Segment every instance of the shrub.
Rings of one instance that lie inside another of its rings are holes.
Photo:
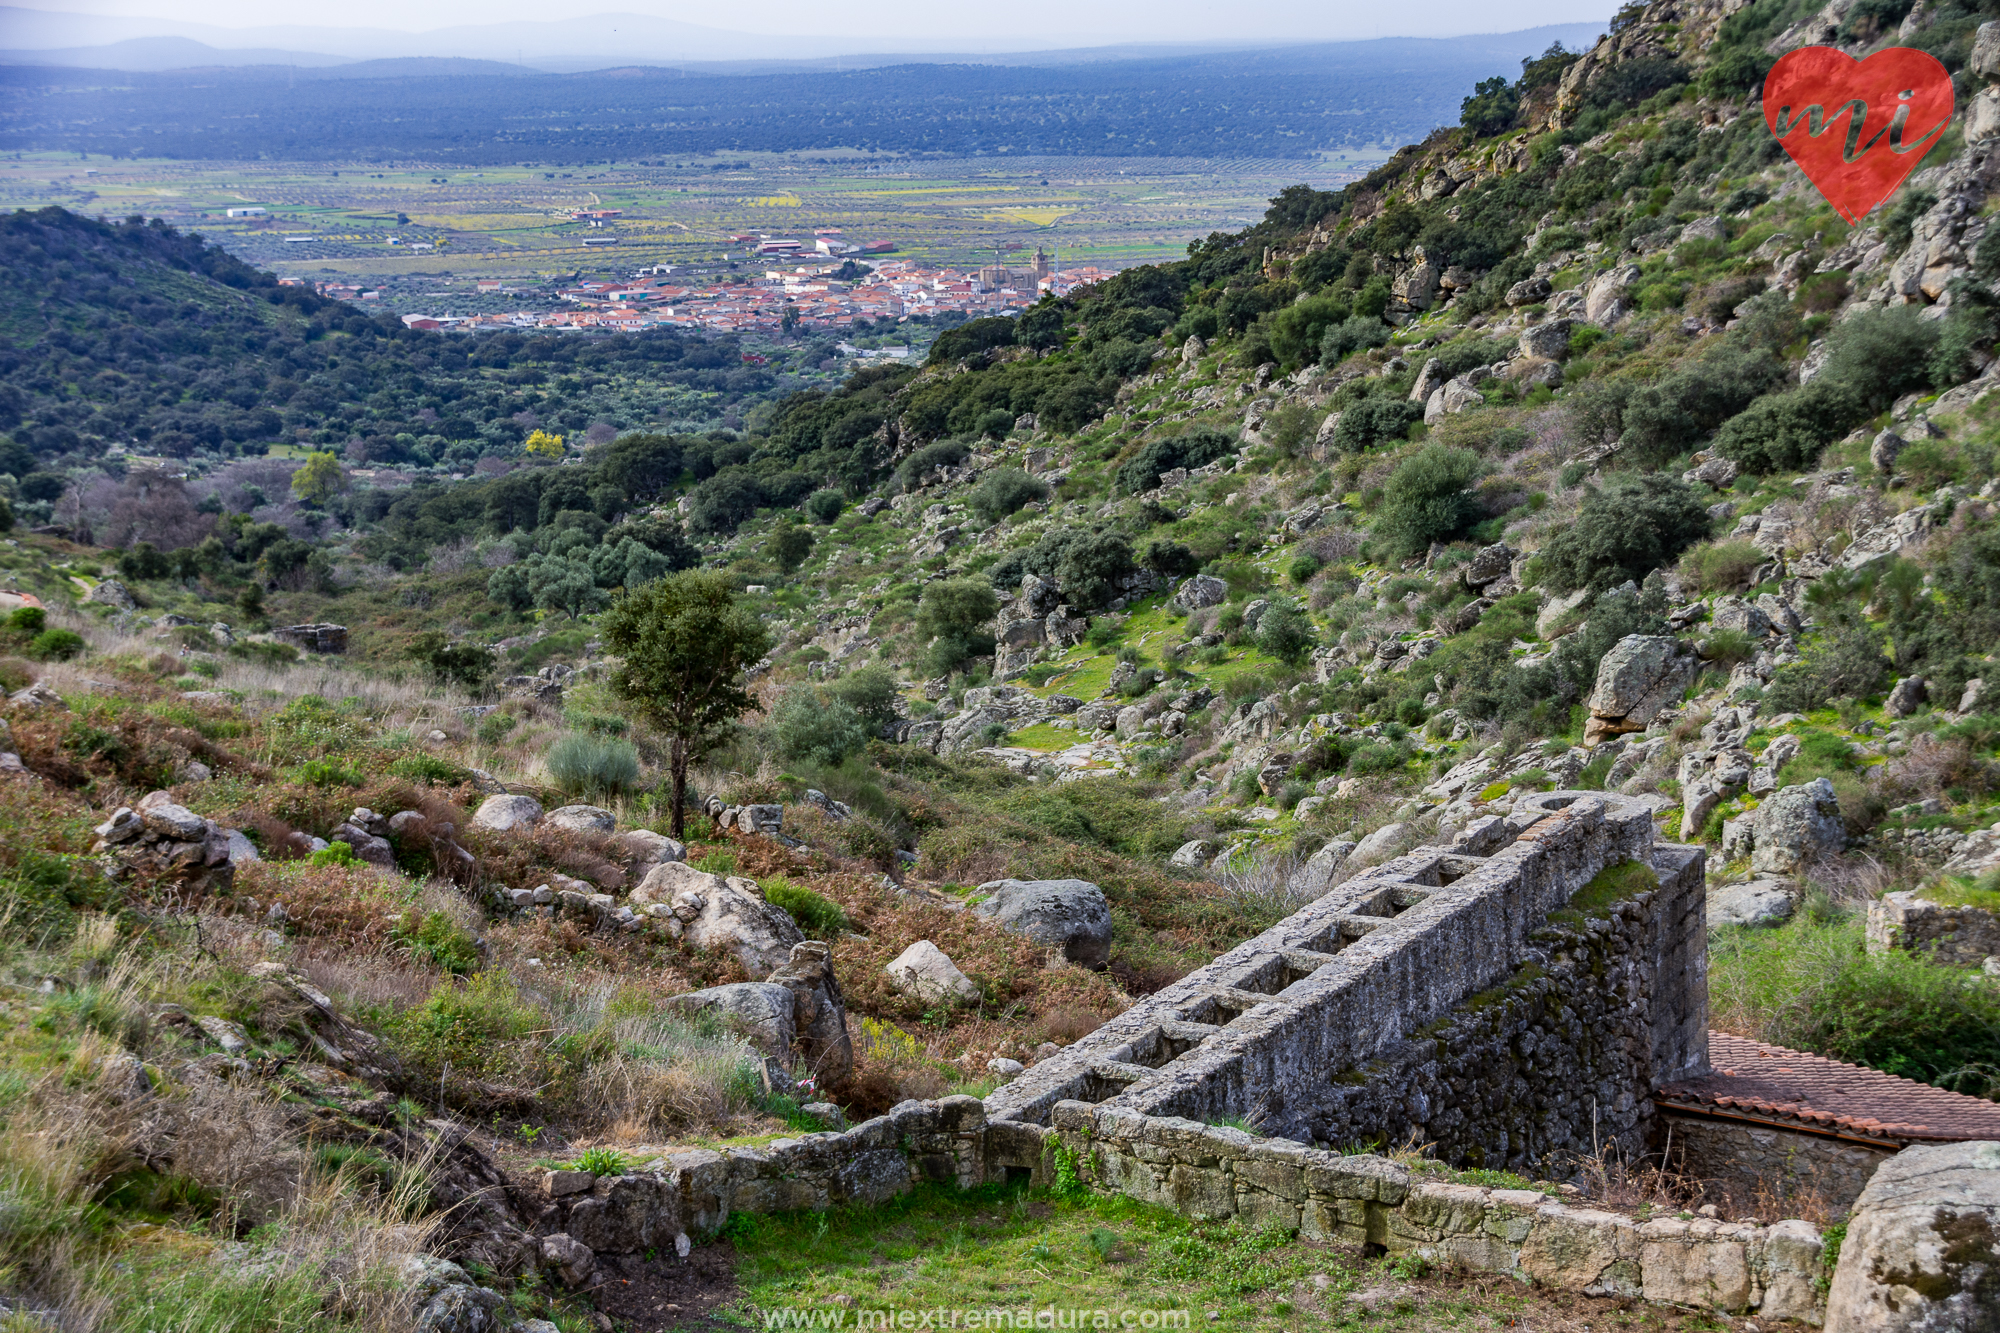
[[[844,499],[838,491],[824,489],[811,494],[805,503],[805,512],[816,522],[822,524],[831,524],[837,519],[844,507]]]
[[[432,911],[420,917],[413,911],[401,916],[392,930],[392,938],[409,950],[413,957],[427,962],[453,975],[468,975],[478,970],[481,960],[477,942],[444,911]]]
[[[74,631],[63,629],[47,629],[36,635],[26,649],[29,656],[38,660],[53,660],[64,661],[74,658],[83,652],[86,646],[84,639]]]
[[[1891,667],[1874,632],[1861,626],[1846,626],[1821,642],[1803,660],[1779,668],[1763,693],[1763,702],[1772,712],[1811,712],[1838,698],[1861,698],[1875,693]]]
[[[1118,468],[1115,483],[1124,493],[1135,494],[1158,487],[1161,473],[1178,468],[1197,468],[1233,453],[1237,443],[1222,431],[1204,427],[1194,429],[1174,437],[1149,442],[1132,458]]]
[[[854,710],[865,724],[874,728],[885,726],[897,719],[900,698],[892,671],[886,666],[875,664],[847,673],[829,685],[826,690],[831,697]]]
[[[32,636],[40,634],[46,627],[46,611],[41,607],[22,606],[13,611],[7,618],[7,625],[9,629]]]
[[[571,1164],[571,1169],[602,1177],[615,1177],[625,1175],[634,1164],[631,1158],[615,1149],[603,1146],[597,1146],[584,1150]]]
[[[1343,452],[1356,453],[1382,443],[1403,439],[1412,426],[1423,421],[1424,407],[1400,398],[1371,397],[1354,404],[1343,411],[1335,429],[1334,444]]]
[[[1642,580],[1655,569],[1669,563],[1708,534],[1711,519],[1691,487],[1674,477],[1656,473],[1642,476],[1618,475],[1586,493],[1576,521],[1549,541],[1542,554],[1543,569],[1550,584],[1559,591],[1588,587],[1600,592],[1629,580]]]
[[[1047,485],[1018,467],[1005,466],[990,470],[968,496],[970,506],[990,523],[1011,515],[1030,503],[1046,499],[1050,491]]]
[[[605,793],[626,791],[636,784],[640,773],[639,757],[635,746],[623,739],[570,732],[558,739],[550,748],[545,759],[546,770],[564,791]]]
[[[785,573],[792,573],[810,556],[815,540],[809,527],[795,523],[784,523],[775,529],[768,540],[767,548],[771,557]]]
[[[518,1054],[507,1045],[546,1026],[545,1016],[521,997],[506,971],[497,969],[480,972],[464,983],[449,979],[440,982],[422,1004],[404,1011],[385,1026],[404,1056],[430,1072],[439,1072],[447,1065],[455,1073],[475,1076],[517,1072]]]
[[[970,658],[992,652],[994,639],[985,628],[998,612],[999,603],[992,587],[975,579],[949,579],[927,584],[922,594],[915,621],[918,634],[931,641],[928,658],[931,669],[941,674],[953,671]]]
[[[307,859],[309,864],[315,867],[350,868],[360,865],[351,845],[343,840],[330,843],[324,848],[312,852]]]
[[[1382,283],[1378,297],[1368,289],[1377,285],[1371,282],[1356,299],[1355,308],[1360,311],[1372,303],[1373,313],[1360,313],[1326,329],[1321,339],[1319,350],[1322,364],[1332,366],[1356,351],[1380,346],[1388,341],[1393,330],[1378,317],[1384,307],[1388,293],[1386,282]]]
[[[869,731],[860,714],[850,704],[826,697],[811,688],[793,687],[781,697],[772,713],[772,726],[779,757],[834,767],[865,745]]]
[[[1129,540],[1116,530],[1061,527],[1049,531],[1029,549],[1013,552],[987,571],[993,587],[1015,588],[1028,572],[1057,585],[1070,605],[1085,608],[1100,606],[1113,597],[1117,583],[1136,568]],[[934,590],[945,585],[932,583],[923,595],[928,602]],[[998,608],[996,602],[983,618],[990,618]],[[920,603],[919,620],[922,629],[923,609]]]
[[[1399,465],[1384,488],[1384,509],[1376,528],[1403,558],[1421,555],[1432,543],[1454,538],[1477,519],[1480,507],[1469,488],[1484,470],[1480,458],[1472,451],[1431,442]]]
[[[452,644],[444,633],[435,630],[421,632],[412,639],[408,651],[410,657],[421,664],[438,680],[457,684],[469,691],[476,692],[484,687],[494,673],[495,663],[491,648],[467,642]]]
[[[420,783],[445,786],[458,785],[472,780],[471,770],[434,755],[418,753],[401,756],[389,765],[389,773]]]
[[[1263,651],[1290,665],[1300,665],[1317,645],[1317,633],[1308,616],[1292,601],[1286,599],[1272,602],[1259,620],[1256,633],[1257,646]]]
[[[323,758],[310,760],[300,765],[298,769],[300,780],[309,785],[323,787],[342,786],[359,787],[364,780],[354,768],[336,759]]]
[[[1683,556],[1683,571],[1703,593],[1722,593],[1744,587],[1755,570],[1766,561],[1765,555],[1746,539],[1698,546]]]
[[[784,909],[811,939],[833,940],[849,928],[849,920],[843,910],[835,903],[813,890],[780,877],[762,882],[765,898],[773,905]]]
[[[1190,576],[1199,571],[1200,561],[1189,547],[1179,542],[1166,539],[1154,539],[1148,543],[1139,559],[1149,569],[1165,578],[1180,578]]]

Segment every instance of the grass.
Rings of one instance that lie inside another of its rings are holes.
[[[2000,1100],[2000,988],[1970,981],[1965,970],[1938,966],[1904,950],[1865,953],[1862,919],[1810,903],[1797,917],[1775,929],[1732,928],[1713,932],[1710,939],[1711,1024],[1716,1028],[1858,1064],[1971,1095]]]
[[[1067,748],[1085,739],[1076,729],[1062,729],[1043,723],[1038,723],[1012,733],[1003,740],[1006,745],[1042,751],[1053,751]]]
[[[1037,1195],[1020,1186],[990,1185],[967,1191],[928,1184],[876,1209],[733,1217],[724,1231],[740,1258],[735,1318],[759,1327],[782,1311],[854,1320],[856,1311],[990,1311],[1071,1310],[1106,1311],[1112,1328],[1130,1311],[1132,1327],[1271,1330],[1537,1327],[1595,1303],[1583,1298],[1539,1295],[1515,1282],[1456,1279],[1449,1286],[1417,1284],[1423,1266],[1408,1259],[1379,1261],[1343,1246],[1305,1241],[1276,1230],[1195,1222],[1125,1198]],[[1668,1328],[1672,1317],[1659,1310],[1618,1311],[1606,1302],[1600,1327]]]

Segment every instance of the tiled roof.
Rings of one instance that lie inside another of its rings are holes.
[[[1955,1093],[1881,1072],[1725,1033],[1710,1032],[1711,1074],[1663,1086],[1655,1095],[1656,1105],[1680,1113],[1727,1117],[1743,1116],[1774,1123],[1790,1122],[1802,1131],[1870,1138],[1886,1142],[2000,1140],[2000,1103]]]

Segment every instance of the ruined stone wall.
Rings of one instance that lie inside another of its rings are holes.
[[[1897,949],[1927,954],[1937,963],[1980,967],[1988,958],[2000,954],[2000,913],[1973,906],[1952,906],[1930,902],[1915,891],[1893,892],[1870,904],[1866,928],[1867,949],[1871,954]]]
[[[1727,1191],[1732,1200],[1746,1206],[1768,1197],[1780,1205],[1815,1194],[1830,1212],[1843,1212],[1852,1205],[1878,1167],[1896,1153],[1894,1145],[1871,1146],[1761,1123],[1677,1114],[1669,1109],[1662,1116],[1662,1146],[1676,1169],[1706,1185]]]
[[[1357,875],[1291,917],[1139,1004],[987,1098],[991,1118],[1041,1124],[1064,1099],[1198,1121],[1247,1120],[1262,1132],[1304,1142],[1397,1141],[1436,1122],[1470,1158],[1523,1165],[1587,1139],[1593,1099],[1603,1134],[1642,1147],[1652,1088],[1706,1068],[1706,966],[1701,849],[1655,843],[1649,807],[1640,801],[1594,792],[1554,792],[1525,800],[1507,820],[1482,820],[1449,849],[1423,849]],[[1604,869],[1635,861],[1650,867],[1660,883],[1604,917],[1550,936],[1551,919]],[[1520,984],[1489,1012],[1451,1016],[1510,978]]]

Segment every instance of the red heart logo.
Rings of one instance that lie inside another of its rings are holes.
[[[1897,189],[1943,132],[1955,109],[1950,73],[1930,54],[1909,48],[1887,48],[1859,61],[1833,47],[1812,46],[1795,49],[1778,59],[1764,82],[1763,106],[1768,128],[1839,214],[1855,225]]]

